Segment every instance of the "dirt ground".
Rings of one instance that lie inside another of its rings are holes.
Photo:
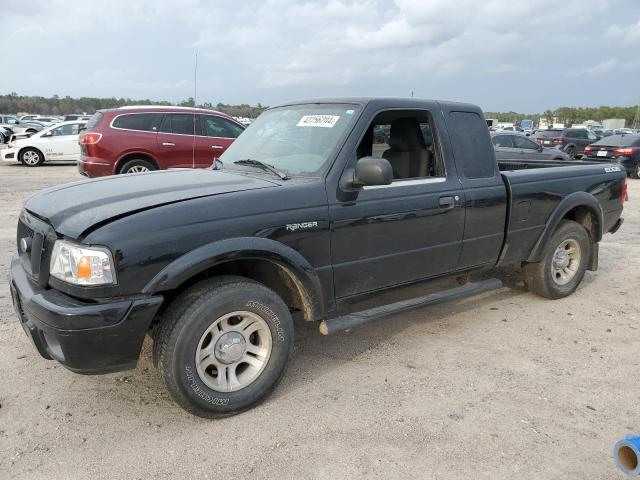
[[[15,228],[21,205],[31,193],[49,186],[81,179],[72,166],[50,165],[35,169],[6,164],[0,168],[0,479],[39,479],[326,478],[535,479],[622,478],[612,459],[612,444],[628,432],[640,433],[640,323],[637,305],[640,264],[640,181],[631,180],[624,227],[615,235],[606,235],[601,245],[599,271],[589,274],[575,295],[559,301],[544,300],[519,288],[505,288],[476,297],[412,312],[331,337],[322,337],[313,324],[298,327],[294,359],[281,385],[262,405],[241,415],[217,421],[202,420],[185,413],[172,402],[152,364],[148,340],[136,371],[100,376],[79,376],[39,356],[15,319],[6,278],[15,246]]]

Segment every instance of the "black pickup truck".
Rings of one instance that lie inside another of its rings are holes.
[[[507,266],[522,270],[529,290],[551,299],[571,295],[587,271],[598,268],[598,243],[604,234],[618,230],[626,194],[626,174],[619,165],[502,161],[497,163],[484,116],[477,106],[449,102],[377,98],[296,102],[269,109],[260,116],[209,170],[175,170],[86,181],[50,188],[28,199],[20,215],[17,233],[18,252],[11,263],[11,291],[19,321],[41,355],[79,373],[103,373],[135,368],[146,334],[154,339],[153,357],[172,395],[179,405],[198,416],[213,417],[242,411],[266,396],[282,377],[293,346],[294,316],[318,323],[325,335],[394,313],[495,288],[501,283],[491,278],[424,295],[421,283],[446,276],[466,278],[469,273]]]

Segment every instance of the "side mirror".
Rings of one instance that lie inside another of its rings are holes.
[[[371,186],[388,185],[392,183],[393,177],[393,170],[389,161],[383,158],[369,157],[363,157],[358,160],[355,167],[352,185],[357,187],[364,186]]]

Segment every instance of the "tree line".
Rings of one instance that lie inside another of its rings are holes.
[[[13,92],[6,95],[0,95],[0,113],[15,113],[51,115],[78,114],[93,114],[96,110],[114,108],[129,105],[172,105],[171,102],[146,99],[81,97],[73,98],[69,96],[61,97],[56,94],[52,97],[32,96],[23,96]],[[601,106],[599,107],[562,107],[540,113],[526,114],[515,112],[486,112],[484,117],[497,119],[502,122],[518,122],[524,119],[532,119],[537,124],[542,117],[552,124],[554,116],[560,122],[567,125],[578,124],[588,120],[601,121],[608,118],[624,118],[628,126],[632,125],[636,114],[637,106],[619,107]],[[259,103],[254,106],[246,104],[235,105],[220,103],[203,102],[196,105],[201,108],[217,110],[235,117],[255,118],[267,108]],[[177,104],[180,106],[195,106],[194,98],[189,98]]]
[[[548,123],[552,123],[555,117],[559,123],[567,125],[580,124],[588,120],[594,120],[600,122],[605,119],[616,118],[622,118],[626,121],[625,125],[632,126],[638,107],[639,106],[618,107],[601,106],[597,107],[561,107],[554,110],[547,110],[542,113],[528,114],[524,114],[516,112],[485,112],[485,117],[496,119],[501,122],[519,122],[524,119],[532,119],[537,125],[542,117],[546,119]]]
[[[33,96],[23,96],[13,92],[6,95],[0,95],[0,113],[17,113],[24,114],[59,115],[72,114],[93,114],[97,110],[115,108],[130,105],[162,105],[167,106],[174,104],[170,102],[145,99],[117,98],[101,98],[87,97],[73,98],[69,96],[62,97],[55,95],[51,97]],[[259,103],[253,106],[247,104],[233,105],[221,103],[213,104],[210,101],[196,105],[199,107],[219,111],[235,117],[255,118],[267,108]],[[195,106],[194,98],[189,98],[177,104],[181,106]]]

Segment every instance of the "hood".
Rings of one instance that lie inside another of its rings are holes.
[[[80,238],[88,229],[134,213],[168,204],[180,202],[196,198],[276,186],[276,184],[259,178],[210,170],[191,170],[185,169],[153,172],[142,174],[121,175],[63,185],[42,191],[27,200],[24,207],[31,213],[49,222],[58,233],[73,238]]]

